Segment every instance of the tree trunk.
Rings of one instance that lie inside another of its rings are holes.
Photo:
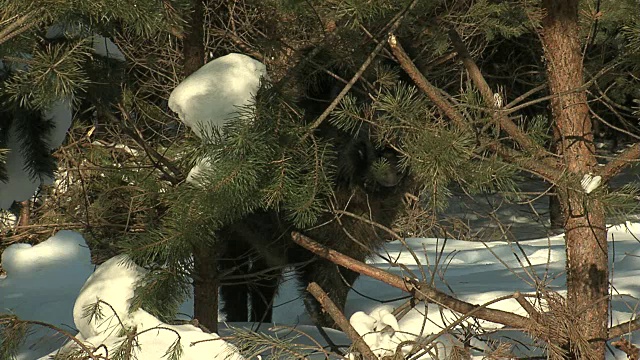
[[[549,207],[550,229],[550,234],[557,234],[564,231],[564,220],[559,196],[557,194],[557,187],[554,185],[551,190],[553,194],[549,196]],[[561,138],[558,127],[554,125],[552,128],[552,135],[551,152],[560,155],[559,150],[561,148],[560,144]],[[553,118],[553,114],[549,111],[548,112],[549,118]]]
[[[594,149],[592,127],[587,105],[586,91],[578,89],[583,85],[583,71],[578,29],[578,0],[568,0],[564,1],[544,0],[543,5],[546,11],[542,36],[551,94],[559,94],[550,101],[555,125],[559,134],[558,152],[562,157],[567,175],[567,184],[558,184],[557,188],[564,218],[567,260],[567,296],[568,308],[574,312],[579,333],[590,341],[591,349],[579,349],[575,343],[563,344],[574,358],[597,358],[604,359],[607,334],[608,295],[608,256],[604,209],[601,202],[581,190],[580,181],[584,175],[592,172],[597,164]]]
[[[202,0],[192,0],[191,3],[192,11],[188,20],[188,26],[185,32],[183,40],[183,75],[186,77],[197,70],[204,65],[205,56],[203,24],[204,18],[204,9]]]
[[[218,287],[219,283],[218,278],[216,252],[212,246],[204,246],[194,250],[194,274],[193,278],[194,294],[194,317],[199,323],[212,332],[218,333]]]
[[[194,317],[199,323],[212,332],[218,332],[218,276],[214,249],[203,244],[194,247],[193,255],[194,263],[193,285],[194,289]],[[203,22],[204,10],[202,0],[192,0],[192,9],[183,41],[183,76],[187,77],[204,65],[205,54],[203,30]]]

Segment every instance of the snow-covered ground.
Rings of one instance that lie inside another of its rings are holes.
[[[183,359],[228,358],[234,349],[214,334],[207,334],[192,325],[165,325],[143,310],[128,313],[128,300],[133,294],[132,284],[143,270],[129,263],[122,257],[113,258],[96,269],[90,264],[90,254],[81,235],[70,231],[60,231],[52,238],[36,246],[21,244],[11,245],[2,255],[2,263],[7,275],[0,280],[0,310],[25,319],[49,323],[96,347],[102,344],[112,351],[124,338],[119,331],[124,327],[142,333],[137,339],[140,347],[135,351],[139,360],[160,359],[179,337],[184,350]],[[407,267],[397,267],[380,258],[370,259],[372,265],[400,275],[421,277],[421,270],[428,276],[435,271],[435,286],[473,304],[481,304],[516,291],[532,292],[534,279],[545,279],[549,289],[564,293],[564,252],[562,235],[554,237],[523,241],[517,245],[501,242],[486,243],[436,239],[408,239],[406,245],[399,242],[389,243],[382,254]],[[370,278],[362,276],[356,283],[347,303],[346,314],[362,334],[390,325],[395,331],[375,332],[365,338],[380,355],[394,348],[399,340],[424,338],[437,333],[456,319],[456,314],[435,305],[419,305],[397,321],[388,312],[405,301],[400,291]],[[613,295],[611,317],[613,326],[636,316],[640,297],[640,256],[640,223],[629,223],[610,228]],[[283,327],[269,331],[273,324],[261,324],[260,331],[279,337],[293,337],[300,331],[307,333],[321,343],[325,343],[306,315],[294,281],[286,281],[276,300],[274,322]],[[19,353],[19,360],[39,359],[56,350],[68,339],[52,330],[36,326]],[[523,334],[510,330],[486,333],[470,343],[478,349],[488,348],[489,340],[510,341],[515,355],[523,356],[541,353]],[[449,334],[462,332],[471,325],[465,322],[439,338],[439,358],[461,342]],[[526,315],[515,300],[505,300],[489,306]],[[85,317],[85,308],[100,299],[103,316],[100,320]],[[346,335],[334,330],[326,331],[337,345],[349,345]],[[612,349],[609,358],[625,359],[624,353]],[[300,336],[295,343],[311,345],[313,341]],[[487,330],[498,329],[497,325],[480,322]],[[635,332],[630,339],[638,345],[640,332]],[[256,324],[229,324],[245,328],[255,328]],[[234,333],[223,325],[222,336]],[[190,313],[191,304],[186,304],[181,311]]]

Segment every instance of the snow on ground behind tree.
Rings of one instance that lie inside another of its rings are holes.
[[[217,338],[190,325],[172,326],[164,324],[141,309],[128,315],[128,299],[133,293],[133,284],[143,270],[124,262],[122,257],[113,258],[102,265],[93,273],[89,252],[80,234],[69,231],[61,231],[55,236],[35,247],[17,243],[6,250],[1,259],[8,275],[0,281],[0,309],[27,319],[46,321],[76,334],[79,329],[79,337],[96,345],[103,343],[111,348],[119,341],[116,320],[106,315],[104,324],[91,324],[82,315],[82,307],[101,299],[113,306],[124,324],[138,326],[138,331],[160,325],[180,333],[185,351],[185,359],[212,359],[215,354],[228,355],[228,348],[222,340],[207,341],[191,346],[192,341]],[[548,267],[549,288],[564,294],[564,241],[561,236],[519,242],[532,265],[525,271],[520,264],[524,257],[516,245],[499,241],[487,243],[434,239],[409,239],[407,243],[418,258],[421,268],[400,242],[390,242],[384,253],[418,274],[422,268],[428,275],[441,251],[444,259],[439,265],[444,277],[435,281],[436,286],[443,291],[450,289],[463,300],[479,304],[516,291],[533,292],[527,273],[534,271],[541,277]],[[395,325],[386,314],[391,307],[400,305],[404,300],[387,301],[405,295],[398,290],[362,275],[357,281],[347,303],[346,314],[359,329],[364,332],[389,325],[397,331],[370,334],[367,339],[379,354],[389,353],[402,338],[416,336],[424,325],[423,336],[438,332],[455,318],[452,312],[438,309],[433,303],[428,306],[428,321],[424,319],[425,309],[421,303]],[[629,320],[637,307],[640,290],[636,283],[640,275],[640,244],[636,238],[640,233],[640,223],[628,223],[613,227],[610,232],[611,258],[614,270],[612,282],[615,290],[612,302],[613,325]],[[323,342],[306,314],[301,299],[296,296],[298,284],[290,278],[284,284],[275,302],[274,320],[276,324],[296,327]],[[139,339],[142,346],[138,355],[139,360],[155,360],[161,357],[177,337],[171,330],[152,330]],[[22,349],[19,360],[39,359],[61,345],[49,332],[32,336]],[[505,330],[486,335],[493,339],[517,339],[523,343],[532,342],[523,333]],[[524,315],[523,309],[513,300],[505,300],[490,307]],[[450,336],[440,338],[440,354],[451,352],[457,341]],[[404,275],[401,269],[391,266],[380,257],[368,261],[374,266]],[[337,344],[345,345],[346,337],[338,331],[327,331]],[[533,355],[524,345],[515,345],[516,355]],[[296,333],[282,328],[276,333],[281,337],[292,336]],[[488,345],[474,339],[471,344],[481,349]],[[624,354],[615,350],[615,359],[625,359]],[[486,328],[500,328],[496,325],[480,321]],[[261,325],[261,331],[269,332],[270,325]],[[252,324],[231,324],[251,329]],[[181,311],[190,312],[191,306],[184,306]],[[222,329],[222,335],[230,335],[229,329]],[[630,338],[635,343],[640,331]],[[104,314],[110,314],[110,309],[103,307]],[[310,341],[301,337],[297,342]]]

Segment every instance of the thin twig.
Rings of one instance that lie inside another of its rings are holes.
[[[309,130],[301,140],[304,140],[318,127],[322,124],[322,123],[337,106],[342,99],[350,90],[369,66],[380,51],[384,48],[385,43],[381,40],[363,63],[355,74],[331,103],[309,128]],[[400,25],[405,15],[417,4],[417,0],[414,0],[404,9],[398,15],[389,28],[389,32],[392,33],[396,31]]]

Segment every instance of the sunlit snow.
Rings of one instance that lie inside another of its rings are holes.
[[[158,327],[162,328],[144,333],[139,340],[142,345],[136,356],[142,360],[159,359],[180,334],[185,351],[184,359],[226,358],[232,349],[225,342],[190,325],[179,326],[163,324],[144,310],[128,313],[129,299],[133,293],[133,283],[144,271],[120,257],[113,258],[94,270],[90,263],[90,254],[81,236],[71,231],[60,231],[52,238],[34,247],[22,244],[11,245],[2,255],[2,264],[7,274],[0,282],[0,309],[25,319],[45,321],[62,328],[95,346],[102,344],[112,350],[122,339],[118,333],[120,322],[129,327],[137,326],[138,331]],[[488,243],[435,239],[407,239],[406,246],[397,241],[389,243],[381,253],[392,259],[392,265],[380,257],[372,259],[368,263],[399,275],[421,277],[421,270],[429,277],[434,270],[438,272],[434,280],[436,287],[474,304],[481,304],[516,291],[534,292],[532,278],[544,279],[549,289],[564,293],[564,240],[561,236],[522,241],[517,244],[498,241]],[[396,319],[389,311],[405,301],[402,292],[363,275],[356,283],[349,297],[345,314],[378,355],[391,353],[400,341],[423,338],[439,332],[457,318],[456,314],[433,304],[420,304],[403,317]],[[627,223],[610,228],[609,236],[613,271],[612,326],[631,319],[637,308],[640,289],[636,283],[640,275],[640,223]],[[277,324],[291,326],[308,333],[320,343],[324,342],[306,314],[294,280],[286,280],[275,302],[274,320]],[[60,347],[61,337],[52,336],[52,331],[41,330],[29,338],[21,351],[20,360],[38,359]],[[500,330],[486,336],[495,340],[515,337],[523,343],[514,345],[512,351],[519,356],[532,355],[531,340],[522,334],[511,330]],[[103,301],[104,318],[97,322],[83,317],[83,308],[99,300]],[[460,341],[449,335],[440,336],[437,348],[440,355],[449,354]],[[521,307],[512,298],[489,306],[525,315]],[[264,324],[259,330],[281,337],[290,337],[297,334],[285,328],[269,330],[272,325]],[[328,330],[329,336],[338,344],[345,345],[346,337],[338,331]],[[472,345],[480,349],[487,348],[487,343],[473,338]],[[500,329],[499,325],[480,321],[487,328]],[[230,335],[231,331],[221,323],[222,335]],[[613,350],[617,359],[625,359],[624,353]],[[296,342],[312,343],[309,339],[299,338]],[[636,342],[640,331],[630,338]],[[212,339],[192,345],[193,341]],[[397,267],[393,263],[403,263],[405,267]],[[233,326],[251,327],[250,323]],[[119,320],[114,317],[111,308],[117,313]]]
[[[266,68],[264,64],[246,55],[233,53],[211,61],[189,76],[174,89],[169,98],[169,107],[178,114],[179,118],[195,132],[197,136],[201,137],[210,130],[212,126],[220,126],[237,114],[239,107],[250,105],[260,85],[260,79],[266,76]]]

